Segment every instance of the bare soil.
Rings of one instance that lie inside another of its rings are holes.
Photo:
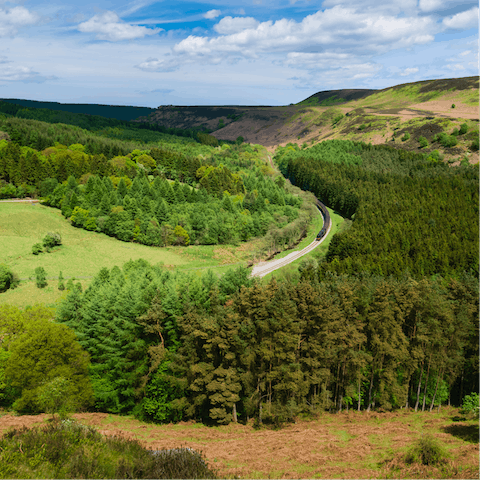
[[[446,409],[440,413],[417,413],[404,411],[393,413],[354,412],[324,415],[315,420],[300,420],[279,430],[254,429],[252,425],[231,424],[227,426],[209,427],[191,422],[163,425],[147,424],[128,417],[98,413],[75,414],[74,418],[81,422],[95,427],[105,435],[115,435],[139,440],[143,445],[152,450],[187,447],[203,452],[210,466],[216,469],[222,478],[386,478],[478,478],[478,424],[451,421],[458,412],[454,409]],[[423,434],[432,434],[448,449],[450,456],[447,464],[442,467],[405,466],[401,459],[404,452]],[[26,416],[3,415],[0,419],[0,435],[9,429],[25,426],[30,427],[48,421],[48,415]]]

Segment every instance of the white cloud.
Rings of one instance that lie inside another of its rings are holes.
[[[178,58],[166,56],[165,60],[152,57],[148,58],[143,62],[134,66],[137,68],[144,71],[151,72],[170,72],[176,70],[182,63]]]
[[[29,83],[42,83],[49,79],[54,79],[57,78],[53,76],[47,77],[43,76],[29,67],[22,66],[8,65],[2,65],[2,67],[0,70],[0,81],[20,82]],[[0,63],[13,63],[8,61],[0,61]]]
[[[423,12],[429,12],[440,11],[448,9],[462,6],[468,3],[472,4],[476,2],[474,2],[467,0],[419,0],[419,6],[418,4],[419,9]]]
[[[287,53],[286,65],[293,66],[314,67],[320,70],[322,67],[331,68],[333,64],[337,66],[353,61],[353,56],[347,53],[336,53],[330,52],[316,53],[294,52]]]
[[[466,50],[468,51],[463,51],[462,53],[458,54],[463,57],[464,56],[471,54],[473,52],[470,50]]]
[[[380,53],[392,49],[428,43],[434,40],[434,34],[439,30],[432,18],[426,17],[397,18],[393,16],[383,15],[375,16],[371,13],[359,13],[354,10],[341,7],[336,7],[307,16],[300,22],[284,19],[259,23],[256,27],[215,38],[189,36],[173,48],[174,53],[202,57],[202,61],[209,55],[219,55],[240,54],[246,57],[257,57],[260,53],[283,52],[319,52],[327,50],[357,52],[363,54]]]
[[[221,19],[220,22],[213,27],[216,32],[223,35],[227,35],[237,33],[247,29],[254,29],[261,23],[255,19],[251,17],[234,17],[228,16]]]
[[[465,67],[461,64],[449,64],[445,66],[447,68],[454,71],[461,71],[465,70]]]
[[[115,12],[109,11],[104,12],[104,13],[96,15],[89,20],[78,25],[78,30],[84,33],[96,33],[96,38],[100,40],[116,41],[127,40],[131,40],[144,37],[147,35],[154,35],[164,30],[159,28],[151,29],[146,27],[133,25],[123,22]]]
[[[33,12],[33,13],[21,6],[17,6],[10,9],[0,9],[0,37],[14,36],[18,32],[18,28],[21,27],[35,24],[39,22],[40,16]]]
[[[214,9],[207,12],[202,16],[207,19],[214,19],[221,15],[221,11],[219,10]]]
[[[416,73],[420,70],[419,69],[415,67],[413,68],[406,68],[403,72],[398,75],[402,76],[408,76],[412,74]]]
[[[479,7],[475,7],[471,9],[457,14],[451,17],[444,18],[443,23],[444,26],[451,29],[462,30],[471,28],[478,27]]]

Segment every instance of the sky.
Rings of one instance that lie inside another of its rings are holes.
[[[478,1],[464,0],[212,0],[167,1],[53,0],[0,1],[0,98],[15,98],[66,103],[90,103],[154,107],[166,105],[285,105],[298,102],[319,91],[353,88],[379,89],[414,81],[479,75],[478,36],[479,14]]]

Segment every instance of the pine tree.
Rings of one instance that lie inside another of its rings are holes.
[[[64,277],[63,279],[62,271],[60,271],[58,281],[58,290],[62,290],[61,291],[65,290]]]

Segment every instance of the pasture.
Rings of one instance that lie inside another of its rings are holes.
[[[222,274],[230,268],[246,264],[258,251],[262,239],[257,239],[238,245],[221,245],[177,247],[151,247],[135,243],[126,243],[102,234],[73,227],[61,214],[60,210],[39,204],[23,203],[0,203],[0,263],[6,264],[18,277],[21,281],[18,287],[2,293],[0,301],[22,307],[39,303],[53,306],[66,295],[57,288],[60,270],[66,282],[71,277],[85,289],[101,267],[121,266],[128,261],[143,258],[152,264],[161,264],[170,270],[191,270],[200,272],[211,268],[216,274]],[[40,242],[47,232],[59,232],[62,238],[62,245],[54,248],[50,253],[44,252],[37,255],[32,254],[32,246]],[[323,224],[321,215],[317,215],[314,222],[310,225],[307,236],[295,249],[301,249],[313,240]],[[36,287],[34,277],[35,268],[42,266],[47,272],[48,287],[41,289]],[[333,236],[343,218],[332,214],[333,226],[329,237]],[[326,240],[317,250],[315,255],[324,254],[330,240]],[[288,251],[280,254],[277,258],[287,255]],[[288,269],[296,269],[298,262]]]

